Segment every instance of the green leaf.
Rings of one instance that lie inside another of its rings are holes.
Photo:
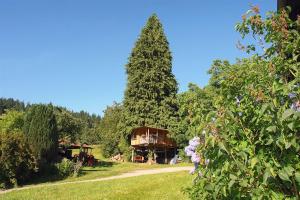
[[[292,143],[288,142],[285,142],[285,149],[289,149],[291,147]]]
[[[251,168],[253,169],[256,164],[259,160],[258,161],[257,157],[255,157],[251,159]]]
[[[273,141],[273,138],[270,137],[265,145],[271,145],[269,144],[273,143],[274,139]]]
[[[285,181],[291,182],[291,179],[290,181],[288,174],[284,171],[286,170],[280,170],[278,174],[281,179]]]
[[[266,184],[267,184],[267,181],[268,179],[271,175],[268,169],[267,169],[264,174],[263,177],[263,183]]]
[[[259,114],[262,115],[264,114],[268,106],[268,104],[263,104],[262,108],[261,109]]]
[[[289,109],[285,110],[285,111],[282,115],[281,120],[284,121],[285,120],[294,113],[294,110],[290,109]]]
[[[219,142],[218,144],[219,148],[227,152],[228,152],[223,142]]]
[[[288,124],[288,126],[290,130],[294,130],[294,122],[292,122]]]
[[[288,176],[292,176],[294,171],[295,171],[293,167],[289,166],[285,167],[283,169],[286,173]]]
[[[235,181],[236,180],[231,180],[228,185],[229,190],[233,185],[234,185]]]
[[[213,191],[213,185],[211,184],[207,184],[205,187],[205,189],[209,191]]]
[[[231,174],[230,173],[229,178],[232,180],[237,180],[237,177],[235,175]]]
[[[270,168],[271,175],[274,177],[276,176],[276,174],[273,168]]]
[[[276,126],[269,126],[266,130],[269,132],[276,132],[277,128]]]
[[[248,186],[247,180],[243,179],[245,180],[242,180],[239,184],[241,185],[239,186],[246,187]]]
[[[295,174],[295,178],[296,182],[300,185],[300,172],[296,172]]]

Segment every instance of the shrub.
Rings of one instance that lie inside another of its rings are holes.
[[[248,11],[249,17],[245,16],[242,23],[237,25],[237,30],[241,32],[243,36],[251,32],[257,38],[261,38],[260,45],[267,42],[263,55],[256,54],[248,59],[239,60],[236,64],[231,65],[227,62],[216,61],[210,71],[212,75],[210,87],[214,88],[216,95],[214,102],[215,110],[211,111],[199,125],[205,136],[205,143],[200,145],[198,153],[211,160],[206,168],[200,169],[203,175],[196,178],[194,186],[189,189],[191,199],[299,199],[300,183],[300,160],[299,155],[300,145],[300,95],[299,52],[300,45],[299,22],[291,22],[285,10],[279,14],[272,14],[263,21],[256,7],[252,11]],[[256,48],[252,44],[241,48],[249,52]]]
[[[0,132],[7,132],[16,130],[18,131],[22,130],[24,123],[24,112],[21,112],[13,110],[6,110],[6,113],[1,115],[0,118]]]
[[[65,158],[59,163],[56,163],[55,165],[58,171],[59,176],[62,177],[67,177],[73,174],[74,174],[74,170],[75,164],[74,162]]]
[[[82,165],[82,163],[78,161],[79,162],[74,163],[74,162],[65,158],[59,163],[56,163],[55,165],[59,176],[63,178],[64,177],[73,176],[77,177],[80,173]]]
[[[19,184],[24,182],[31,174],[35,169],[36,165],[35,160],[29,147],[26,141],[24,134],[19,132],[10,132],[6,133],[0,133],[0,187],[5,188],[12,186],[16,186]]]

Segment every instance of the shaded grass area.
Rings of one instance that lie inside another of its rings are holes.
[[[87,200],[110,199],[114,200],[121,199],[129,200],[134,199],[147,199],[151,200],[170,199],[178,199],[183,200],[189,198],[182,192],[183,188],[190,186],[192,183],[193,176],[191,176],[186,172],[177,172],[175,173],[171,173],[151,175],[147,175],[136,177],[97,182],[69,184],[58,186],[48,186],[40,188],[35,188],[18,191],[14,191],[6,194],[0,195],[0,198],[4,200],[15,200],[19,199],[26,200],[34,200],[41,199],[46,200],[50,199],[65,200],[82,199]]]

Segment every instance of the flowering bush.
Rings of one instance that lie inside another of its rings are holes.
[[[242,23],[238,24],[236,27],[243,37],[250,33],[259,41],[259,46],[263,48],[263,54],[255,53],[251,58],[239,60],[236,64],[232,65],[227,62],[215,61],[210,71],[212,75],[209,87],[215,91],[216,96],[213,100],[214,108],[198,126],[205,131],[205,142],[198,147],[198,154],[211,160],[210,164],[202,170],[202,176],[196,178],[195,183],[188,191],[192,199],[299,199],[300,183],[300,160],[299,156],[300,146],[300,89],[299,60],[300,38],[299,33],[300,21],[292,22],[285,11],[279,14],[272,13],[263,20],[256,6],[244,16]],[[258,47],[253,44],[239,47],[249,53]],[[187,148],[187,153],[192,149]]]
[[[200,143],[200,139],[199,137],[195,137],[189,141],[189,145],[186,147],[185,148],[185,152],[187,156],[191,156],[191,161],[194,163],[195,167],[192,171],[189,172],[193,174],[198,167],[198,166],[200,162],[200,157],[198,153],[196,151],[197,147]]]

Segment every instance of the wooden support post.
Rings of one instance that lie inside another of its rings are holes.
[[[165,156],[165,164],[167,164],[167,151],[165,146],[165,152],[164,150]]]
[[[156,148],[154,146],[153,155],[154,153],[153,158],[154,156],[154,162],[157,163],[156,160]]]
[[[149,145],[150,139],[150,131],[148,127],[148,134],[147,139]]]
[[[131,159],[133,163],[134,161],[134,147],[132,150],[132,158]]]

